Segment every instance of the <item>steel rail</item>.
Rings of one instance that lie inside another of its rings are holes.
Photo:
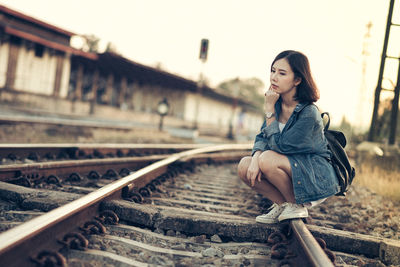
[[[57,233],[60,229],[67,230],[74,229],[82,216],[86,215],[91,212],[85,210],[91,210],[92,214],[96,212],[99,204],[102,200],[108,199],[119,196],[124,187],[140,184],[146,184],[159,175],[166,171],[169,164],[173,163],[182,159],[186,159],[197,154],[233,150],[247,150],[251,149],[251,144],[233,144],[229,145],[221,145],[199,148],[174,154],[169,157],[154,163],[139,170],[132,174],[122,178],[97,190],[67,204],[38,217],[32,219],[5,232],[0,235],[0,262],[7,263],[7,266],[17,266],[15,262],[23,260],[22,258],[37,252],[38,248],[32,245],[37,240],[39,235],[43,236],[42,242],[49,242],[55,238]],[[12,252],[22,250],[18,253]]]
[[[137,171],[79,199],[60,207],[0,234],[0,263],[10,266],[18,266],[21,261],[25,264],[29,261],[29,256],[39,252],[37,246],[32,247],[32,244],[39,239],[38,236],[45,236],[40,239],[48,238],[47,241],[53,243],[53,251],[58,245],[54,245],[56,239],[62,239],[55,233],[63,228],[64,233],[76,228],[80,223],[83,215],[92,215],[96,213],[100,202],[104,200],[114,198],[119,196],[124,187],[138,187],[143,186],[159,175],[166,171],[168,166],[172,163],[189,161],[193,159],[206,161],[210,156],[210,152],[230,151],[244,149],[248,150],[252,147],[248,144],[242,145],[222,145],[195,149],[174,154]],[[302,221],[298,220],[290,220],[290,225],[293,231],[295,237],[302,249],[301,254],[306,257],[311,266],[334,266],[318,243],[314,238]],[[238,153],[226,152],[220,153],[221,160],[232,159],[238,156]],[[68,221],[71,228],[66,227]]]
[[[204,147],[210,145],[200,144],[96,144],[98,143],[90,144],[70,144],[66,143],[64,144],[0,144],[0,157],[5,158],[9,156],[12,153],[24,158],[28,157],[30,153],[36,153],[43,157],[47,153],[51,152],[57,154],[64,151],[70,151],[74,152],[81,151],[90,152],[97,151],[104,154],[116,152],[117,150],[126,151],[135,150],[136,152],[151,151],[163,151],[174,150],[177,152],[185,151],[186,150]]]
[[[137,149],[146,148],[146,149],[150,148],[171,149],[192,149],[205,147],[209,147],[211,144],[159,144],[155,143],[149,144],[123,144],[119,143],[113,144],[93,143],[89,144],[69,143],[45,144],[47,143],[28,144],[19,143],[17,144],[0,144],[0,149],[6,149],[19,148],[23,149],[30,148],[28,149],[43,148],[92,148],[90,149],[99,148],[118,148]]]
[[[9,181],[22,175],[34,173],[40,176],[45,175],[62,175],[69,174],[72,172],[77,172],[81,174],[86,171],[87,172],[94,170],[98,171],[100,170],[105,171],[114,168],[135,168],[144,166],[148,163],[160,160],[170,156],[170,154],[165,155],[161,155],[137,157],[126,157],[116,158],[96,159],[74,160],[43,162],[23,164],[4,165],[0,165],[0,181]]]
[[[319,267],[334,267],[334,265],[323,250],[319,244],[305,225],[301,219],[294,219],[290,221],[290,225],[297,240],[301,247],[303,252],[306,256],[306,257],[309,262],[310,266]]]
[[[128,168],[133,171],[136,168],[140,168],[156,161],[161,160],[171,155],[172,154],[163,154],[161,155],[135,157],[121,157],[117,158],[95,159],[72,160],[56,161],[20,164],[4,165],[0,165],[0,181],[9,182],[21,176],[34,174],[40,177],[51,175],[63,176],[71,174],[73,172],[78,173],[82,175],[86,172],[87,173],[94,170],[100,172],[106,171],[110,169],[117,169]],[[223,155],[218,155],[221,161],[229,159],[233,157],[237,158],[238,154],[243,154],[243,152],[231,152]],[[206,161],[209,156],[206,154],[199,154],[193,157],[200,160],[200,158]]]

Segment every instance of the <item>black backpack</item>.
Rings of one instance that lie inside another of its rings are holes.
[[[340,187],[340,191],[335,195],[345,196],[347,191],[353,180],[355,175],[355,169],[351,165],[349,159],[345,150],[344,149],[347,143],[345,135],[342,132],[328,129],[330,124],[330,117],[328,111],[321,114],[322,120],[326,114],[329,119],[324,127],[324,133],[326,138],[328,142],[328,148],[331,152],[331,156],[330,160],[336,173],[339,183]]]

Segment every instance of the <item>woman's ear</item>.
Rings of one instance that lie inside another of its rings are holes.
[[[295,85],[296,86],[297,86],[301,83],[302,79],[301,77],[296,77],[294,81]]]

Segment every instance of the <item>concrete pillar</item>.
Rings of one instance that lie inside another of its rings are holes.
[[[13,89],[14,87],[15,80],[16,76],[16,69],[18,60],[19,50],[19,46],[11,41],[10,40],[9,47],[9,51],[7,69],[6,80],[5,87],[8,89]]]
[[[77,100],[81,100],[82,98],[82,93],[83,75],[83,66],[84,65],[80,64],[78,65],[77,78],[77,79],[75,91],[74,98],[72,99]]]
[[[112,73],[110,73],[107,78],[106,91],[106,97],[105,102],[111,105],[112,103],[112,94],[114,79],[114,77]]]
[[[60,94],[61,83],[63,72],[64,63],[64,59],[65,55],[60,53],[56,53],[56,69],[54,85],[53,94],[55,96],[59,96]]]
[[[99,70],[97,69],[94,71],[92,84],[91,91],[90,109],[90,114],[92,114],[94,113],[94,109],[97,99],[97,93],[99,77]]]
[[[123,78],[122,76],[121,83],[120,87],[121,89],[119,93],[119,98],[118,103],[120,107],[124,104],[125,101],[126,103],[125,97],[126,99],[127,85],[127,78],[124,76]]]

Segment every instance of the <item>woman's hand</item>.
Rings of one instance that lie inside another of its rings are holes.
[[[265,100],[264,98],[265,110],[267,112],[274,112],[275,108],[275,104],[279,98],[280,95],[273,90],[272,85],[271,85],[267,91],[265,93]]]
[[[250,183],[252,187],[255,185],[255,181],[258,179],[259,182],[261,182],[261,176],[262,174],[259,167],[258,162],[258,155],[254,155],[256,156],[253,156],[250,164],[248,168],[246,177]],[[258,154],[257,151],[256,153]]]

